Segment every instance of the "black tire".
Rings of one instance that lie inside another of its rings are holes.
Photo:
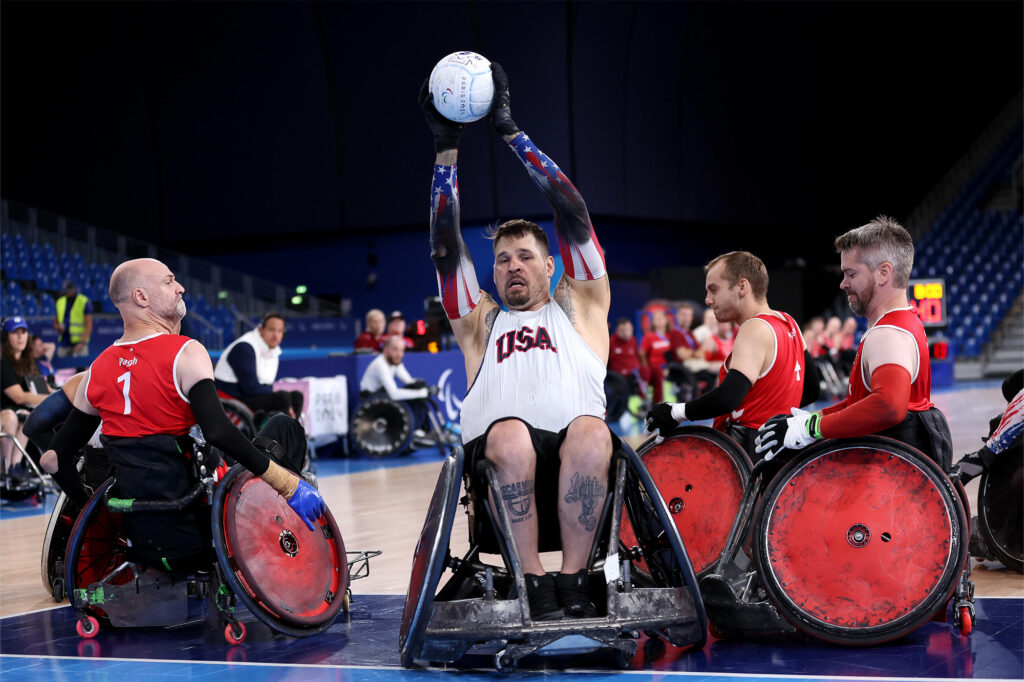
[[[370,458],[383,458],[398,455],[408,450],[413,436],[413,418],[408,406],[399,401],[393,401],[385,396],[373,396],[362,402],[354,413],[351,426],[351,441],[353,448],[357,453]]]
[[[1024,573],[1024,511],[1021,504],[1024,499],[1024,460],[1019,447],[1011,447],[1002,452],[981,478],[978,495],[978,526],[976,530],[982,537],[993,558],[1015,572]]]

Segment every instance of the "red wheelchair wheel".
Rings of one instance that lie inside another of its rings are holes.
[[[97,489],[75,521],[67,541],[65,556],[65,586],[71,605],[75,605],[75,589],[85,588],[107,576],[127,560],[128,542],[122,530],[122,515],[107,511],[103,503],[103,497],[113,484],[113,479],[109,479]],[[132,577],[131,571],[123,571],[109,578],[110,584],[119,585],[127,583]],[[105,618],[105,613],[100,607],[89,605],[89,611]]]
[[[741,504],[745,484],[752,467],[748,456],[733,439],[719,431],[704,426],[686,426],[675,432],[658,445],[653,438],[642,445],[637,451],[666,504],[684,543],[694,571],[699,577],[713,568],[724,548],[734,520]],[[623,514],[620,537],[626,547],[634,547],[638,544],[627,514]],[[645,563],[641,560],[636,563],[639,570],[646,572]]]
[[[226,579],[236,594],[256,616],[277,630],[296,636],[312,634],[330,626],[342,606],[349,579],[347,559],[341,534],[329,510],[315,525],[311,532],[282,497],[259,478],[237,465],[218,487],[213,509],[214,545]]]
[[[787,464],[770,483],[761,500],[755,527],[755,558],[765,590],[784,616],[799,628],[819,638],[843,644],[869,645],[897,638],[919,627],[947,605],[968,555],[965,539],[966,518],[956,489],[940,468],[923,454],[901,443],[883,438],[829,441],[806,451]]]

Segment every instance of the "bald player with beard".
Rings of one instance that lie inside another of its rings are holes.
[[[41,460],[71,499],[81,506],[89,499],[75,468],[75,456],[102,420],[103,444],[110,454],[121,496],[142,499],[179,499],[193,482],[184,448],[195,447],[188,435],[191,425],[198,423],[207,441],[223,451],[275,489],[310,529],[326,508],[318,492],[294,473],[284,469],[246,439],[226,418],[214,385],[212,360],[204,346],[196,340],[174,334],[185,312],[184,289],[166,265],[155,259],[137,259],[120,264],[111,275],[109,293],[124,322],[124,334],[96,358],[83,378],[74,397],[73,410]],[[203,518],[196,518],[182,530],[181,519],[146,519],[142,513],[125,516],[126,532],[133,538],[133,530],[144,541],[133,543],[138,551],[167,568],[192,566],[205,533]],[[291,420],[282,415],[277,423],[286,435]],[[266,451],[274,454],[277,443],[256,440],[266,444]]]

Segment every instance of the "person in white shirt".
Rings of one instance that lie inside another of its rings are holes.
[[[384,391],[392,401],[406,401],[428,398],[429,390],[423,381],[414,379],[402,363],[405,351],[405,345],[401,336],[389,336],[385,341],[382,353],[375,358],[368,366],[360,381],[360,392],[361,396]],[[398,386],[396,378],[402,382],[403,387]]]
[[[282,350],[280,346],[285,332],[285,320],[279,313],[269,312],[262,319],[258,327],[244,334],[229,345],[222,353],[215,366],[214,375],[217,390],[238,399],[253,410],[266,410],[286,413],[296,419],[302,414],[304,395],[299,391],[274,391],[273,384],[277,377],[279,360]]]

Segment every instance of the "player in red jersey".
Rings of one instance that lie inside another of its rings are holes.
[[[706,304],[712,308],[718,321],[740,325],[733,346],[719,372],[719,386],[696,399],[685,403],[662,403],[655,406],[647,424],[648,430],[667,433],[685,419],[696,420],[715,418],[714,427],[733,436],[753,456],[757,428],[772,416],[818,399],[818,381],[815,372],[808,380],[807,373],[814,365],[806,351],[800,329],[790,315],[771,309],[767,301],[768,274],[762,261],[749,252],[737,251],[718,256],[706,265]]]
[[[73,410],[41,460],[71,499],[81,505],[88,499],[75,467],[74,458],[102,420],[103,441],[113,464],[121,496],[143,499],[178,499],[191,485],[188,458],[194,445],[188,435],[191,426],[198,422],[206,439],[272,486],[312,530],[312,522],[321,516],[325,508],[322,498],[314,488],[273,461],[250,442],[227,419],[214,387],[212,362],[206,349],[197,341],[173,333],[184,314],[183,288],[165,264],[153,259],[137,259],[119,265],[111,276],[110,295],[124,322],[124,335],[94,361],[76,391]],[[180,518],[164,522],[132,513],[130,524],[145,540],[137,543],[126,516],[126,529],[139,553],[168,567],[181,566],[194,556],[203,538],[202,515],[192,509]],[[269,443],[266,451],[273,453],[277,444]]]
[[[851,372],[848,398],[815,414],[799,411],[774,417],[761,427],[756,450],[770,460],[783,449],[801,449],[818,439],[849,437],[877,434],[903,441],[930,456],[946,471],[951,467],[952,443],[946,418],[932,403],[930,397],[930,365],[927,340],[922,323],[908,303],[907,289],[914,253],[913,242],[908,232],[893,218],[880,216],[867,224],[849,231],[835,239],[835,249],[840,253],[843,278],[840,287],[847,295],[852,312],[867,317],[869,327],[862,339]]]

